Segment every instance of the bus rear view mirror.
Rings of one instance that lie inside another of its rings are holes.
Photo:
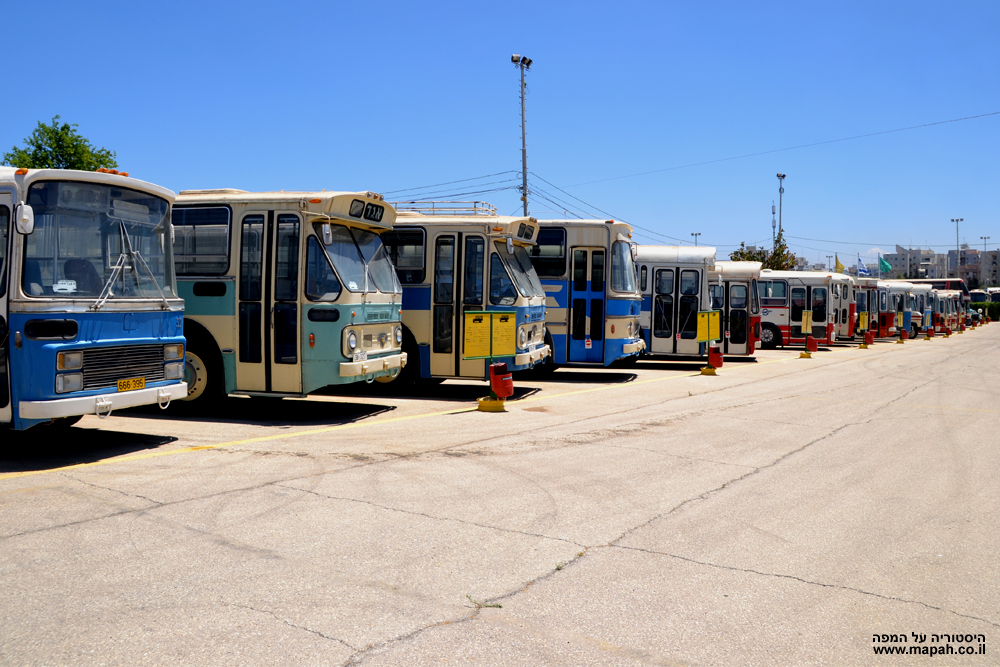
[[[514,246],[513,239],[509,236],[506,240],[506,247],[508,254],[513,254],[514,250]]]
[[[21,204],[17,207],[16,214],[16,228],[18,232],[24,235],[29,235],[33,232],[34,222],[34,218],[33,209],[28,204]]]
[[[322,238],[324,245],[328,246],[333,243],[333,239],[332,226],[329,224],[323,224],[322,227]]]

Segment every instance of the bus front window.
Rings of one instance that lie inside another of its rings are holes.
[[[518,291],[525,297],[544,297],[545,293],[527,253],[523,247],[515,245],[513,253],[508,253],[504,242],[496,241],[495,245],[498,253],[505,266],[512,277]]]
[[[33,233],[26,237],[21,287],[27,296],[38,298],[84,298],[135,299],[171,297],[175,294],[172,246],[167,237],[170,227],[168,202],[152,194],[115,186],[83,182],[45,181],[30,186],[27,202],[34,209],[35,225]]]
[[[517,296],[513,283],[503,263],[498,255],[492,254],[490,264],[490,303],[493,305],[500,305],[507,306],[512,305],[516,302]]]
[[[401,293],[402,290],[395,271],[388,258],[385,248],[379,235],[369,231],[358,229],[352,229],[353,233],[363,256],[368,265],[369,274],[376,288],[382,293]]]
[[[621,241],[616,241],[612,247],[612,277],[611,284],[612,290],[619,292],[634,293],[636,289],[635,277],[636,272],[630,245]]]

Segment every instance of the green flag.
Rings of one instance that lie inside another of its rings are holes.
[[[880,270],[884,273],[889,272],[892,268],[891,264],[887,262],[884,258],[880,257],[879,258]]]

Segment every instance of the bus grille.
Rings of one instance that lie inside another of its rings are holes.
[[[94,348],[83,351],[83,389],[87,390],[115,386],[118,380],[143,377],[147,383],[164,379],[163,358],[163,346],[158,344]]]

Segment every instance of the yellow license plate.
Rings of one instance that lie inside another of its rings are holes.
[[[144,376],[139,378],[135,378],[120,380],[117,383],[117,390],[120,392],[141,389],[145,388],[145,380]]]

